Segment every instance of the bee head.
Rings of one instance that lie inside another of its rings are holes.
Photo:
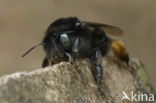
[[[49,26],[46,32],[46,34],[43,40],[43,43],[47,44],[44,47],[44,48],[48,55],[52,56],[50,57],[57,56],[64,57],[65,51],[70,51],[71,47],[71,40],[70,35],[74,33],[76,34],[76,32],[82,28],[82,24],[80,20],[76,17],[70,17],[66,18],[62,18],[55,21]]]

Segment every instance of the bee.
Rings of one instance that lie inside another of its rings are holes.
[[[96,81],[100,81],[102,77],[103,73],[103,68],[101,65],[102,61],[102,57],[106,56],[108,53],[110,49],[112,49],[114,53],[115,56],[120,60],[128,64],[129,60],[129,56],[125,48],[125,45],[120,41],[111,37],[110,35],[114,36],[118,36],[123,35],[123,31],[119,28],[114,26],[110,26],[110,25],[91,22],[82,21],[80,20],[76,17],[69,17],[67,18],[62,18],[55,21],[51,24],[50,25],[47,30],[44,38],[42,42],[36,45],[31,48],[25,53],[21,56],[23,57],[29,53],[29,52],[35,48],[40,45],[42,45],[46,55],[45,59],[43,60],[42,67],[44,67],[65,61],[70,61],[68,62],[73,63],[76,59],[81,58],[90,58],[92,62],[93,66],[93,67],[92,71]]]

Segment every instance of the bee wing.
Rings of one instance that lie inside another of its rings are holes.
[[[123,30],[120,29],[120,28],[113,26],[105,24],[96,23],[92,22],[88,22],[84,21],[83,23],[88,26],[95,28],[101,28],[106,34],[114,36],[120,36],[124,34]]]

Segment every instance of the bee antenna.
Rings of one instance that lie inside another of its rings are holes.
[[[22,57],[26,56],[28,53],[38,46],[43,45],[47,45],[44,43],[40,43],[36,45],[31,48],[25,53],[20,57]]]

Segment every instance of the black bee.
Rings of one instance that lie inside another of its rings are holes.
[[[129,58],[128,54],[125,49],[125,47],[122,42],[119,41],[108,36],[108,35],[112,35],[116,36],[124,34],[123,33],[123,31],[117,27],[112,26],[104,24],[89,22],[82,21],[80,20],[76,17],[69,17],[67,18],[62,18],[55,21],[49,26],[46,32],[46,34],[42,42],[36,45],[29,50],[23,55],[21,56],[23,57],[28,54],[31,50],[40,45],[43,45],[43,47],[46,53],[46,56],[44,60],[43,59],[42,67],[44,67],[58,63],[62,61],[68,61],[72,63],[78,58],[90,58],[92,62],[93,66],[93,73],[96,81],[100,81],[102,77],[103,69],[101,65],[102,59],[102,57],[107,55],[108,51],[111,49],[113,50],[116,57],[128,64]]]

